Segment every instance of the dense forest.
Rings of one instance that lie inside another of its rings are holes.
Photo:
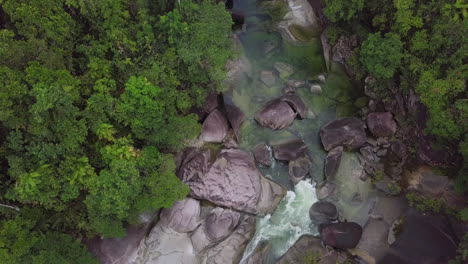
[[[324,13],[331,23],[326,33],[331,43],[335,44],[340,36],[356,35],[359,43],[348,63],[353,69],[358,80],[370,76],[374,78],[373,88],[383,100],[396,100],[391,90],[398,90],[398,93],[407,94],[412,90],[417,93],[421,102],[426,106],[429,118],[426,124],[425,134],[436,136],[432,144],[441,146],[449,144],[458,144],[459,151],[468,161],[468,92],[466,88],[466,79],[468,75],[467,55],[468,51],[468,26],[466,18],[468,14],[468,4],[462,0],[431,0],[427,1],[409,0],[395,0],[391,1],[373,0],[368,1],[360,0],[324,0]],[[456,180],[456,188],[460,193],[468,192],[468,162],[464,162]],[[414,120],[407,119],[407,126],[414,126]]]
[[[199,135],[201,128],[196,111],[210,92],[223,90],[227,61],[235,55],[231,37],[232,19],[224,4],[208,0],[186,0],[180,1],[152,0],[0,0],[0,263],[98,263],[81,243],[86,237],[121,237],[125,235],[125,224],[136,222],[142,212],[171,207],[175,201],[183,199],[190,190],[175,175],[174,154],[183,148],[186,142]],[[342,36],[357,35],[359,44],[349,62],[359,82],[371,75],[375,80],[373,86],[382,98],[393,100],[390,90],[397,86],[400,93],[416,92],[429,113],[426,133],[436,137],[435,145],[456,144],[460,153],[468,161],[468,100],[466,87],[468,43],[467,4],[460,0],[323,0],[325,17],[330,21],[326,33],[332,46]],[[468,163],[464,162],[457,168],[456,187],[460,193],[468,192]]]
[[[188,187],[181,183],[175,175],[173,153],[181,148],[186,141],[198,135],[200,130],[197,116],[190,111],[200,104],[208,92],[221,89],[221,82],[225,76],[224,64],[232,54],[231,19],[223,4],[216,4],[210,1],[187,1],[175,6],[173,2],[141,0],[0,0],[0,195],[1,199],[0,258],[2,263],[94,263],[90,255],[79,243],[81,238],[96,235],[107,237],[124,236],[124,222],[133,223],[141,212],[170,206],[187,195]]]

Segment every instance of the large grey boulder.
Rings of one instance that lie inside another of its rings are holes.
[[[304,142],[300,139],[294,139],[275,145],[273,145],[273,149],[274,157],[279,160],[286,161],[290,161],[295,160],[302,156],[306,153],[307,149],[307,147]]]
[[[354,150],[360,147],[366,142],[366,138],[365,125],[363,121],[359,119],[355,118],[345,118],[336,120],[330,122],[321,128],[320,133],[321,140],[325,150],[328,151],[337,146],[342,146],[348,149]]]
[[[326,245],[341,249],[350,249],[356,247],[360,240],[363,232],[362,228],[359,224],[352,222],[342,222],[338,223],[334,223],[324,224],[319,227],[320,231],[320,235],[321,239]]]
[[[244,215],[241,220],[239,224],[231,235],[216,245],[208,249],[202,257],[201,263],[214,264],[230,264],[239,263],[242,257],[244,251],[247,245],[252,238],[255,232],[255,217],[246,215]]]
[[[187,198],[176,202],[171,208],[163,209],[160,215],[160,224],[167,228],[179,233],[186,233],[194,231],[200,223],[200,202],[191,198]]]
[[[298,263],[296,264],[309,263],[311,260],[311,256],[316,256],[319,258],[315,259],[319,262],[313,262],[320,264],[330,264],[343,263],[347,258],[346,253],[327,248],[321,243],[320,239],[310,235],[305,235],[300,237],[292,247],[280,258],[276,264],[287,264]]]
[[[392,114],[389,112],[374,112],[367,115],[367,125],[372,134],[376,137],[389,137],[393,135],[396,131],[397,129],[397,125],[393,118]]]
[[[216,109],[212,112],[211,112],[203,123],[202,130],[200,137],[203,141],[208,142],[221,143],[224,139],[228,133],[229,127],[228,123],[225,117],[219,110]]]
[[[272,212],[284,195],[283,190],[278,184],[267,181],[261,174],[256,167],[253,159],[248,153],[238,149],[226,149],[221,151],[205,173],[199,173],[194,177],[189,178],[187,177],[183,178],[185,183],[190,187],[190,195],[195,198],[199,199],[208,200],[216,205],[254,214],[264,214]],[[261,199],[270,199],[268,205],[261,203]]]
[[[294,94],[289,94],[291,95],[285,95],[281,97],[281,100],[287,102],[293,109],[298,115],[301,118],[306,118],[307,112],[307,107],[300,97]]]
[[[201,252],[207,248],[210,247],[229,236],[234,230],[237,226],[241,218],[241,213],[227,209],[216,207],[205,217],[202,223],[192,235],[191,238],[194,248],[197,252]]]
[[[323,224],[335,221],[338,219],[338,210],[334,204],[328,201],[318,201],[312,205],[309,211],[309,216],[312,222],[317,225]]]
[[[326,178],[331,180],[335,177],[338,170],[340,164],[343,151],[343,146],[339,146],[334,148],[327,154],[324,164],[324,174]]]
[[[254,157],[256,161],[263,165],[267,167],[269,167],[273,164],[272,163],[270,155],[270,152],[267,145],[265,144],[259,144],[255,146],[252,151]]]
[[[305,178],[309,173],[312,165],[311,161],[307,155],[304,155],[294,160],[289,162],[289,178],[294,185]]]
[[[295,112],[288,103],[280,99],[276,99],[266,103],[260,111],[255,114],[255,119],[261,126],[270,128],[274,130],[282,129],[290,126],[293,122],[296,116]]]
[[[201,151],[194,148],[190,148],[185,151],[183,156],[183,160],[177,174],[180,180],[187,183],[194,181],[195,182],[199,179],[208,171],[209,163],[211,156],[211,152],[206,149]]]

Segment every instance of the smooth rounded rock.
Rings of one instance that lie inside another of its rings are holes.
[[[359,119],[355,118],[343,118],[337,120],[331,121],[321,128],[320,133],[321,140],[325,150],[328,151],[337,146],[342,146],[348,149],[352,150],[356,149],[360,147],[366,142],[366,138],[365,125],[363,121]]]
[[[348,249],[355,248],[359,242],[361,238],[363,230],[359,224],[352,222],[342,222],[338,223],[321,224],[319,228],[320,230],[320,235],[321,239],[326,245],[341,249]]]
[[[265,144],[258,144],[253,148],[252,152],[256,161],[263,165],[267,167],[269,167],[273,164],[272,163],[270,155],[270,152],[267,145]]]
[[[301,118],[306,118],[307,114],[307,107],[300,97],[294,94],[290,94],[292,95],[285,95],[281,97],[281,100],[287,102],[294,110],[298,115]]]
[[[172,207],[167,209],[163,209],[160,215],[160,223],[167,228],[180,233],[185,233],[190,232],[196,229],[199,224],[200,208],[200,201],[190,198],[186,198],[186,199],[176,202]]]
[[[301,156],[307,151],[307,147],[304,142],[300,139],[293,139],[280,144],[274,145],[273,148],[274,157],[279,160],[288,161],[296,160],[297,159]]]
[[[312,165],[312,163],[309,158],[305,154],[297,159],[289,162],[289,178],[294,185],[305,178],[309,173]]]
[[[328,201],[318,201],[312,205],[309,211],[309,216],[313,223],[317,225],[322,224],[329,223],[337,220],[338,218],[338,210],[334,204]]]
[[[297,114],[288,103],[280,99],[276,99],[266,103],[264,107],[255,115],[255,119],[261,126],[269,128],[276,130],[282,129],[290,126],[293,122]]]
[[[227,120],[223,114],[219,110],[215,109],[214,111],[210,113],[204,122],[203,121],[202,132],[199,138],[206,142],[221,143],[224,139],[228,133],[229,127]]]

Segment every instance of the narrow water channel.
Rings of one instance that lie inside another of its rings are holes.
[[[281,6],[280,1],[242,0],[234,2],[232,10],[245,16],[243,25],[234,31],[234,36],[240,44],[244,67],[244,74],[237,79],[230,91],[224,97],[239,107],[246,114],[247,119],[241,131],[240,147],[250,152],[256,144],[265,143],[270,146],[285,140],[301,138],[308,147],[308,155],[313,163],[311,177],[293,186],[288,177],[288,164],[276,160],[270,168],[259,166],[263,174],[288,189],[288,193],[273,214],[257,218],[256,233],[245,251],[242,264],[260,242],[269,243],[272,247],[267,261],[272,264],[287,251],[302,234],[317,234],[317,227],[311,224],[309,217],[309,208],[317,199],[314,186],[323,181],[323,164],[326,153],[324,152],[319,139],[319,129],[328,122],[340,117],[356,115],[358,109],[355,105],[355,99],[360,96],[348,79],[344,70],[339,64],[333,64],[327,69],[323,54],[319,32],[306,28],[300,28],[304,34],[300,37],[301,41],[291,39],[284,31],[278,28],[278,22],[283,21],[278,11],[289,6]],[[308,117],[301,120],[296,119],[290,127],[282,130],[274,131],[268,128],[260,127],[254,119],[255,114],[265,102],[282,95],[285,84],[289,80],[306,81],[310,84],[321,85],[322,93],[312,93],[309,86],[299,88],[296,92],[306,104],[309,110]],[[274,64],[279,62],[293,65],[293,73],[285,78],[277,77],[265,80],[265,73],[276,72]],[[290,2],[290,10],[299,7]]]

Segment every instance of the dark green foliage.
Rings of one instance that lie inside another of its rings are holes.
[[[325,5],[324,14],[333,22],[337,22],[341,20],[349,20],[355,16],[359,12],[363,9],[365,0],[325,0]]]
[[[0,127],[0,196],[3,203],[21,208],[19,215],[10,214],[2,218],[0,234],[0,258],[2,263],[94,263],[71,235],[77,237],[85,235],[120,236],[125,234],[124,224],[134,222],[141,212],[170,207],[176,201],[184,198],[189,190],[176,176],[172,153],[182,148],[185,142],[197,136],[200,130],[197,116],[190,113],[210,92],[223,89],[222,82],[226,73],[224,66],[232,54],[230,34],[232,21],[222,5],[209,1],[174,3],[159,1],[159,7],[154,1],[140,0],[0,0],[0,8],[6,15],[0,19]],[[27,208],[34,208],[34,214],[29,212]]]
[[[382,38],[379,32],[374,34],[370,34],[367,39],[362,43],[360,59],[363,64],[371,74],[378,78],[391,78],[400,64],[400,62],[403,56],[402,51],[402,43],[396,34],[388,34]]]

